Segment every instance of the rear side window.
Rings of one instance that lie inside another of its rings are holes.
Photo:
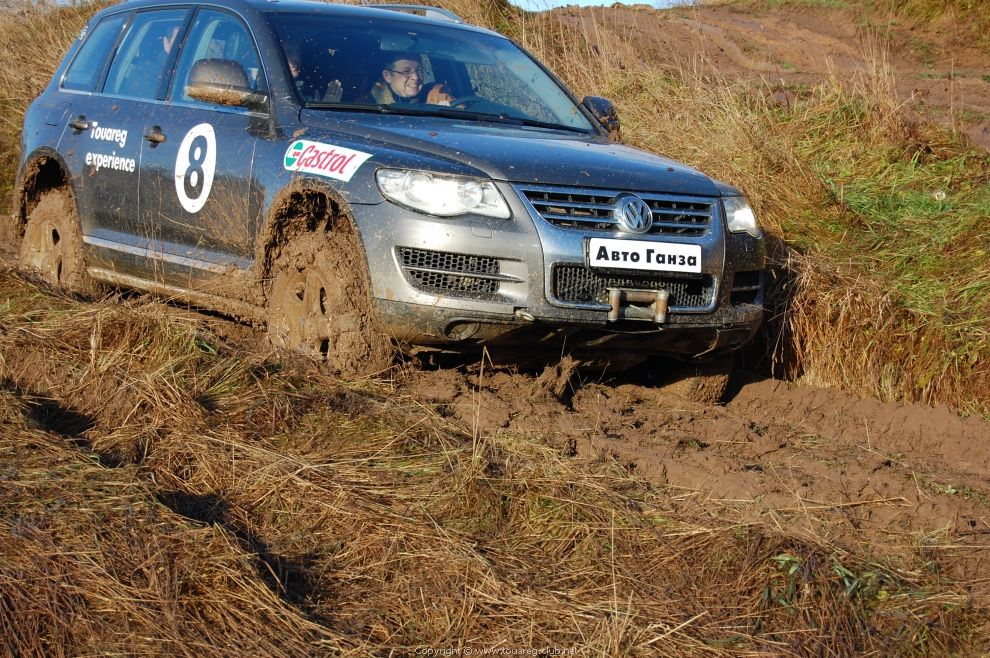
[[[107,94],[145,99],[154,99],[164,76],[169,69],[166,65],[172,62],[178,45],[177,39],[187,11],[183,9],[166,10],[137,13],[113,59],[103,91]]]
[[[92,31],[87,39],[78,52],[62,81],[62,88],[71,90],[86,91],[92,91],[98,80],[109,54],[115,43],[127,14],[118,14],[104,18]]]

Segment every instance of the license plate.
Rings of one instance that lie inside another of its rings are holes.
[[[600,268],[697,273],[701,273],[701,246],[686,244],[592,238],[589,244],[589,263],[591,267]]]

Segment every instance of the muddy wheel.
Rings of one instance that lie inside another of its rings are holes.
[[[381,330],[371,308],[367,273],[363,252],[353,228],[342,222],[329,233],[314,232],[300,236],[284,248],[275,265],[268,300],[268,336],[276,348],[298,352],[325,363],[333,370],[347,376],[373,374],[387,368],[393,356],[391,342]]]
[[[99,286],[87,274],[80,226],[71,196],[66,190],[53,190],[43,194],[40,200],[28,216],[24,235],[19,248],[18,261],[21,268],[36,273],[48,284],[81,294],[94,295],[99,294]]]
[[[693,401],[705,404],[716,404],[722,401],[728,388],[735,358],[732,352],[715,357],[711,362],[701,363],[684,364],[678,373],[678,377],[675,381],[660,387],[664,390]]]

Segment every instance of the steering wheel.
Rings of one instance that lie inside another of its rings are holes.
[[[450,107],[488,115],[510,117],[518,119],[530,119],[529,115],[511,106],[476,95],[471,95],[458,98],[451,101]]]
[[[450,101],[450,107],[461,109],[469,109],[470,107],[484,103],[488,103],[492,102],[482,96],[474,95],[469,95],[467,96],[459,97]]]

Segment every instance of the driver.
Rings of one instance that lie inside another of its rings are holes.
[[[418,55],[414,53],[403,53],[392,57],[386,61],[381,73],[382,79],[376,82],[367,95],[366,100],[379,104],[387,105],[395,103],[421,103],[420,94],[424,84],[422,64]]]

